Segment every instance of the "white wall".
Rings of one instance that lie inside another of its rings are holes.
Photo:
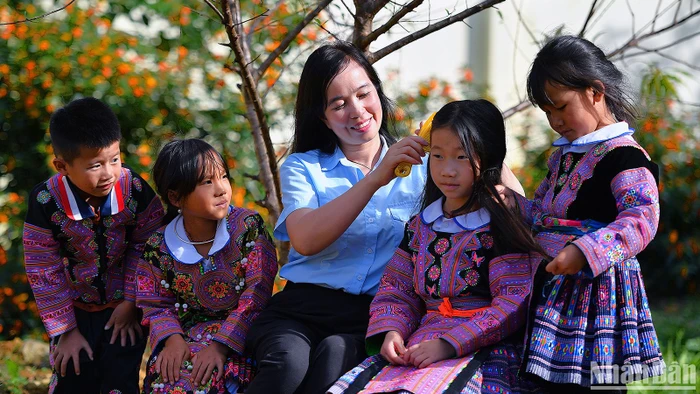
[[[519,20],[516,5],[521,11],[522,19],[537,40],[541,41],[544,33],[551,32],[563,24],[568,32],[576,34],[580,31],[592,1],[566,0],[509,0],[498,5],[498,12],[492,9],[482,12],[463,23],[458,23],[411,44],[377,62],[375,66],[382,77],[386,78],[389,70],[398,70],[399,85],[405,89],[414,89],[418,81],[434,76],[455,82],[461,75],[460,68],[468,64],[474,69],[474,82],[489,85],[489,94],[503,111],[526,98],[525,83],[527,72],[538,47]],[[588,27],[586,37],[608,52],[622,45],[631,36],[633,24],[637,30],[650,21],[659,2],[655,0],[636,0],[632,1],[598,1],[604,5],[611,5],[602,16]],[[700,103],[700,73],[656,55],[646,55],[615,63],[628,75],[632,87],[637,89],[644,69],[651,63],[657,63],[664,69],[677,69],[691,73],[678,88],[682,101]],[[414,20],[425,21],[444,17],[446,9],[464,5],[465,1],[447,0],[432,0],[430,14],[424,9],[411,15]],[[667,53],[691,64],[700,64],[700,37],[695,37]],[[698,20],[647,44],[647,47],[654,47],[654,43],[666,43],[698,31]],[[373,51],[406,34],[402,29],[396,28],[372,46]],[[522,159],[518,145],[512,138],[509,142],[509,161],[512,165]],[[524,118],[522,113],[508,120],[508,130],[516,134],[521,128]],[[546,123],[540,110],[529,111],[535,122]],[[684,0],[682,10],[700,7],[696,0]],[[664,26],[674,16],[672,11],[657,21],[657,26]],[[661,10],[674,1],[661,0]],[[634,21],[630,14],[628,4],[633,7]],[[414,30],[422,25],[417,23],[409,26]]]

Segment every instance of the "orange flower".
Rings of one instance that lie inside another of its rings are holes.
[[[142,88],[138,87],[137,87],[133,89],[133,92],[134,96],[138,98],[143,96],[145,92]]]
[[[441,95],[444,97],[450,97],[452,93],[452,89],[451,85],[447,84],[443,87],[443,89]]]
[[[430,91],[428,86],[425,85],[421,85],[419,91],[420,95],[424,97],[426,97],[428,96]]]
[[[139,159],[139,163],[144,166],[146,167],[150,165],[152,161],[153,160],[149,157],[151,156],[141,156]]]
[[[146,79],[146,86],[151,89],[155,88],[157,86],[157,82],[156,79],[150,76]]]
[[[72,30],[72,36],[76,39],[77,39],[81,38],[83,34],[83,30],[79,27],[74,27]]]
[[[120,75],[124,75],[131,71],[131,67],[129,64],[125,63],[122,63],[117,66],[117,70]]]
[[[467,68],[464,73],[464,80],[469,83],[471,83],[473,80],[473,72],[471,69]]]
[[[134,76],[133,76],[129,78],[127,82],[129,86],[133,88],[137,85],[138,85],[138,78]]]
[[[0,98],[2,98],[6,96],[7,94],[7,89],[3,87],[1,88],[0,89]]]
[[[32,60],[30,60],[25,66],[25,68],[29,71],[30,71],[34,70],[36,66],[36,62]]]
[[[145,181],[149,181],[150,178],[150,174],[147,172],[142,172],[139,174]]]
[[[673,244],[675,244],[678,240],[678,231],[674,229],[671,232],[669,235],[669,241]]]
[[[183,46],[180,46],[178,49],[178,54],[180,60],[186,56],[187,56],[188,52],[187,48]]]
[[[10,69],[8,65],[6,64],[0,64],[0,77],[4,75],[8,75],[10,73]]]
[[[113,74],[113,72],[111,68],[106,66],[102,68],[102,72],[101,72],[104,77],[107,78],[111,77]]]
[[[50,44],[48,41],[44,40],[42,40],[39,45],[39,49],[42,51],[46,51],[47,50],[50,48]]]
[[[310,30],[307,34],[306,36],[308,40],[313,41],[315,41],[317,37],[316,31],[314,30]]]
[[[436,89],[438,85],[438,81],[434,78],[431,78],[429,82],[429,86],[430,90],[432,90]]]

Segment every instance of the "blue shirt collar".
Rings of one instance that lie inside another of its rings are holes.
[[[194,246],[181,241],[177,235],[178,234],[182,237],[186,237],[182,216],[180,214],[167,225],[164,232],[164,240],[168,249],[173,257],[181,263],[189,265],[197,263],[204,259],[197,251]],[[229,242],[230,238],[229,232],[227,226],[228,215],[220,220],[213,243],[209,252],[210,256],[222,249]],[[229,205],[229,214],[233,208]],[[175,228],[177,228],[177,234],[175,234]]]
[[[604,127],[593,132],[578,138],[570,143],[566,138],[562,137],[555,141],[551,146],[558,147],[562,147],[564,153],[574,152],[575,153],[585,153],[598,143],[622,136],[628,136],[633,134],[634,130],[629,128],[629,125],[625,122],[619,122]]]
[[[490,215],[486,209],[482,208],[478,210],[457,216],[453,218],[446,218],[442,208],[444,197],[432,203],[421,212],[421,219],[425,225],[431,225],[431,228],[436,231],[451,233],[458,233],[466,230],[472,231],[484,226],[490,222]]]
[[[333,169],[339,164],[341,164],[346,167],[355,167],[359,168],[359,166],[347,159],[345,155],[338,145],[335,150],[332,154],[328,155],[322,154],[319,159],[319,162],[322,170],[325,172],[329,171]],[[377,165],[381,162],[386,153],[388,149],[388,145],[383,137],[380,134],[381,144],[382,144],[381,149],[380,157],[377,163]]]

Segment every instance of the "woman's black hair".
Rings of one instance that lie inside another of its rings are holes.
[[[462,214],[484,207],[491,216],[491,231],[494,237],[496,250],[502,253],[515,251],[525,253],[535,251],[546,255],[534,239],[530,230],[520,215],[507,207],[496,189],[496,185],[501,184],[501,173],[506,153],[506,140],[504,119],[498,108],[487,100],[467,100],[448,103],[437,112],[432,122],[432,131],[439,129],[449,129],[459,138],[462,147],[475,173],[475,177],[471,195],[463,206],[450,213],[451,217]],[[422,199],[422,210],[444,196],[428,172],[427,180]]]
[[[176,200],[181,201],[194,191],[198,184],[211,175],[214,169],[221,169],[229,176],[228,168],[222,155],[209,144],[201,139],[184,139],[169,142],[161,150],[152,169],[153,177],[157,192],[167,207],[164,223],[168,223],[178,215],[177,208],[170,202],[169,192],[174,192]]]
[[[350,62],[355,62],[364,69],[377,92],[383,114],[379,132],[385,139],[389,145],[393,144],[397,139],[394,123],[394,104],[384,93],[377,73],[361,51],[351,44],[343,41],[339,41],[318,48],[310,55],[305,64],[300,78],[295,109],[295,130],[292,148],[292,152],[305,152],[316,149],[329,154],[333,153],[339,144],[337,136],[323,122],[325,110],[327,106],[327,90],[333,79],[347,67]]]
[[[554,85],[581,91],[590,88],[604,94],[606,105],[617,121],[624,121],[633,126],[637,116],[637,112],[630,97],[627,92],[628,88],[623,74],[618,69],[605,55],[602,50],[588,40],[575,36],[565,35],[554,38],[545,44],[538,53],[532,65],[528,76],[527,85],[528,96],[530,101],[537,106],[550,105],[554,104],[545,92],[545,86],[548,82]]]

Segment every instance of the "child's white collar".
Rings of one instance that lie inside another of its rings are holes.
[[[175,228],[177,228],[177,233],[184,237],[185,231],[183,221],[180,214],[166,226],[164,234],[164,241],[173,258],[182,263],[190,265],[198,263],[205,258],[199,254],[193,245],[187,244],[181,241],[175,233]],[[224,247],[230,240],[229,232],[227,227],[228,215],[221,219],[221,221],[217,228],[213,243],[208,255],[213,255]],[[233,208],[229,206],[229,214]]]
[[[564,154],[569,152],[580,153],[585,153],[598,143],[622,136],[628,136],[633,134],[634,130],[629,128],[629,125],[625,122],[619,122],[604,127],[593,132],[578,138],[571,142],[569,142],[566,138],[562,137],[555,141],[551,146],[562,147]]]
[[[466,230],[471,231],[490,223],[490,215],[486,209],[482,208],[478,210],[457,216],[453,218],[446,218],[442,209],[444,197],[432,203],[421,212],[421,219],[425,225],[432,224],[431,228],[436,231],[451,233],[458,233]]]

